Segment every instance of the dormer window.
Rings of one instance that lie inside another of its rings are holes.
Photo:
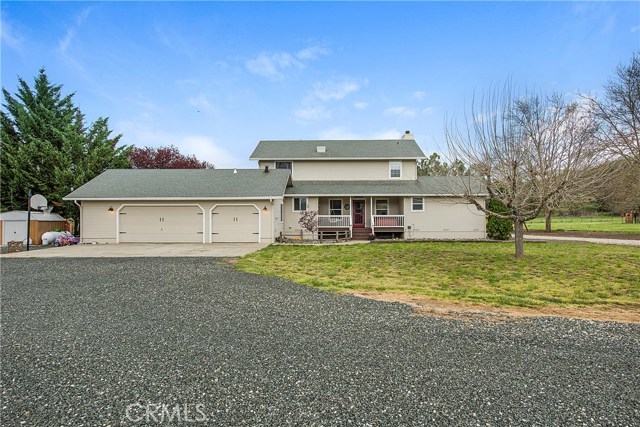
[[[392,178],[401,178],[402,174],[402,162],[398,161],[390,161],[389,164],[389,177]]]
[[[275,164],[275,169],[285,169],[292,170],[292,162],[290,161],[276,161]]]

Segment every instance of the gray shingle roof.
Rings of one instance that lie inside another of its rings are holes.
[[[469,189],[471,194],[480,195],[486,195],[486,188],[483,186],[482,181],[476,178],[467,176],[421,176],[417,179],[426,192],[425,195],[451,195],[462,194],[465,189]]]
[[[418,180],[352,181],[295,181],[286,191],[287,196],[297,195],[314,196],[329,196],[350,195],[369,196],[392,195],[415,196],[440,196],[461,195],[463,188],[461,179],[470,180],[472,193],[480,195],[485,194],[479,181],[473,178],[465,177],[442,177],[422,176]]]
[[[205,199],[224,198],[265,198],[282,197],[289,178],[289,170],[271,170],[268,174],[259,169],[238,169],[236,174],[233,170],[211,169],[111,169],[103,173],[66,196],[64,200],[101,199],[163,199],[167,198],[180,199],[190,199],[201,198]]]
[[[414,139],[398,139],[396,140],[306,140],[274,141],[260,141],[250,157],[251,160],[290,160],[311,159],[315,160],[328,159],[413,159],[426,158]],[[327,150],[323,153],[317,152],[317,146],[325,146]]]

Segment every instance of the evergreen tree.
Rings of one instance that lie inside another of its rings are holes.
[[[130,168],[129,154],[132,148],[125,146],[117,147],[121,135],[111,136],[107,118],[100,118],[87,127],[83,113],[73,103],[74,94],[62,95],[62,85],[55,85],[50,82],[43,68],[35,78],[33,89],[20,77],[17,92],[13,95],[3,88],[4,104],[1,113],[0,144],[0,177],[2,184],[0,191],[0,211],[27,209],[27,195],[29,190],[42,194],[57,207],[56,211],[65,217],[77,219],[79,210],[73,203],[63,202],[62,197],[109,168]]]

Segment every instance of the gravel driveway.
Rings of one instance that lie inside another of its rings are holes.
[[[542,425],[640,425],[640,326],[545,318],[513,323],[488,323],[417,317],[407,306],[348,297],[340,297],[278,279],[260,277],[236,271],[224,264],[203,258],[2,259],[2,295],[2,412],[0,421],[3,426],[20,425],[170,425],[211,425]]]

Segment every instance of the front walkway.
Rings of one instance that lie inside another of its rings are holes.
[[[120,258],[137,257],[239,257],[256,251],[268,246],[267,244],[249,243],[225,243],[203,244],[145,244],[124,243],[120,244],[82,244],[63,247],[56,247],[1,255],[2,258],[89,258],[116,257]]]

